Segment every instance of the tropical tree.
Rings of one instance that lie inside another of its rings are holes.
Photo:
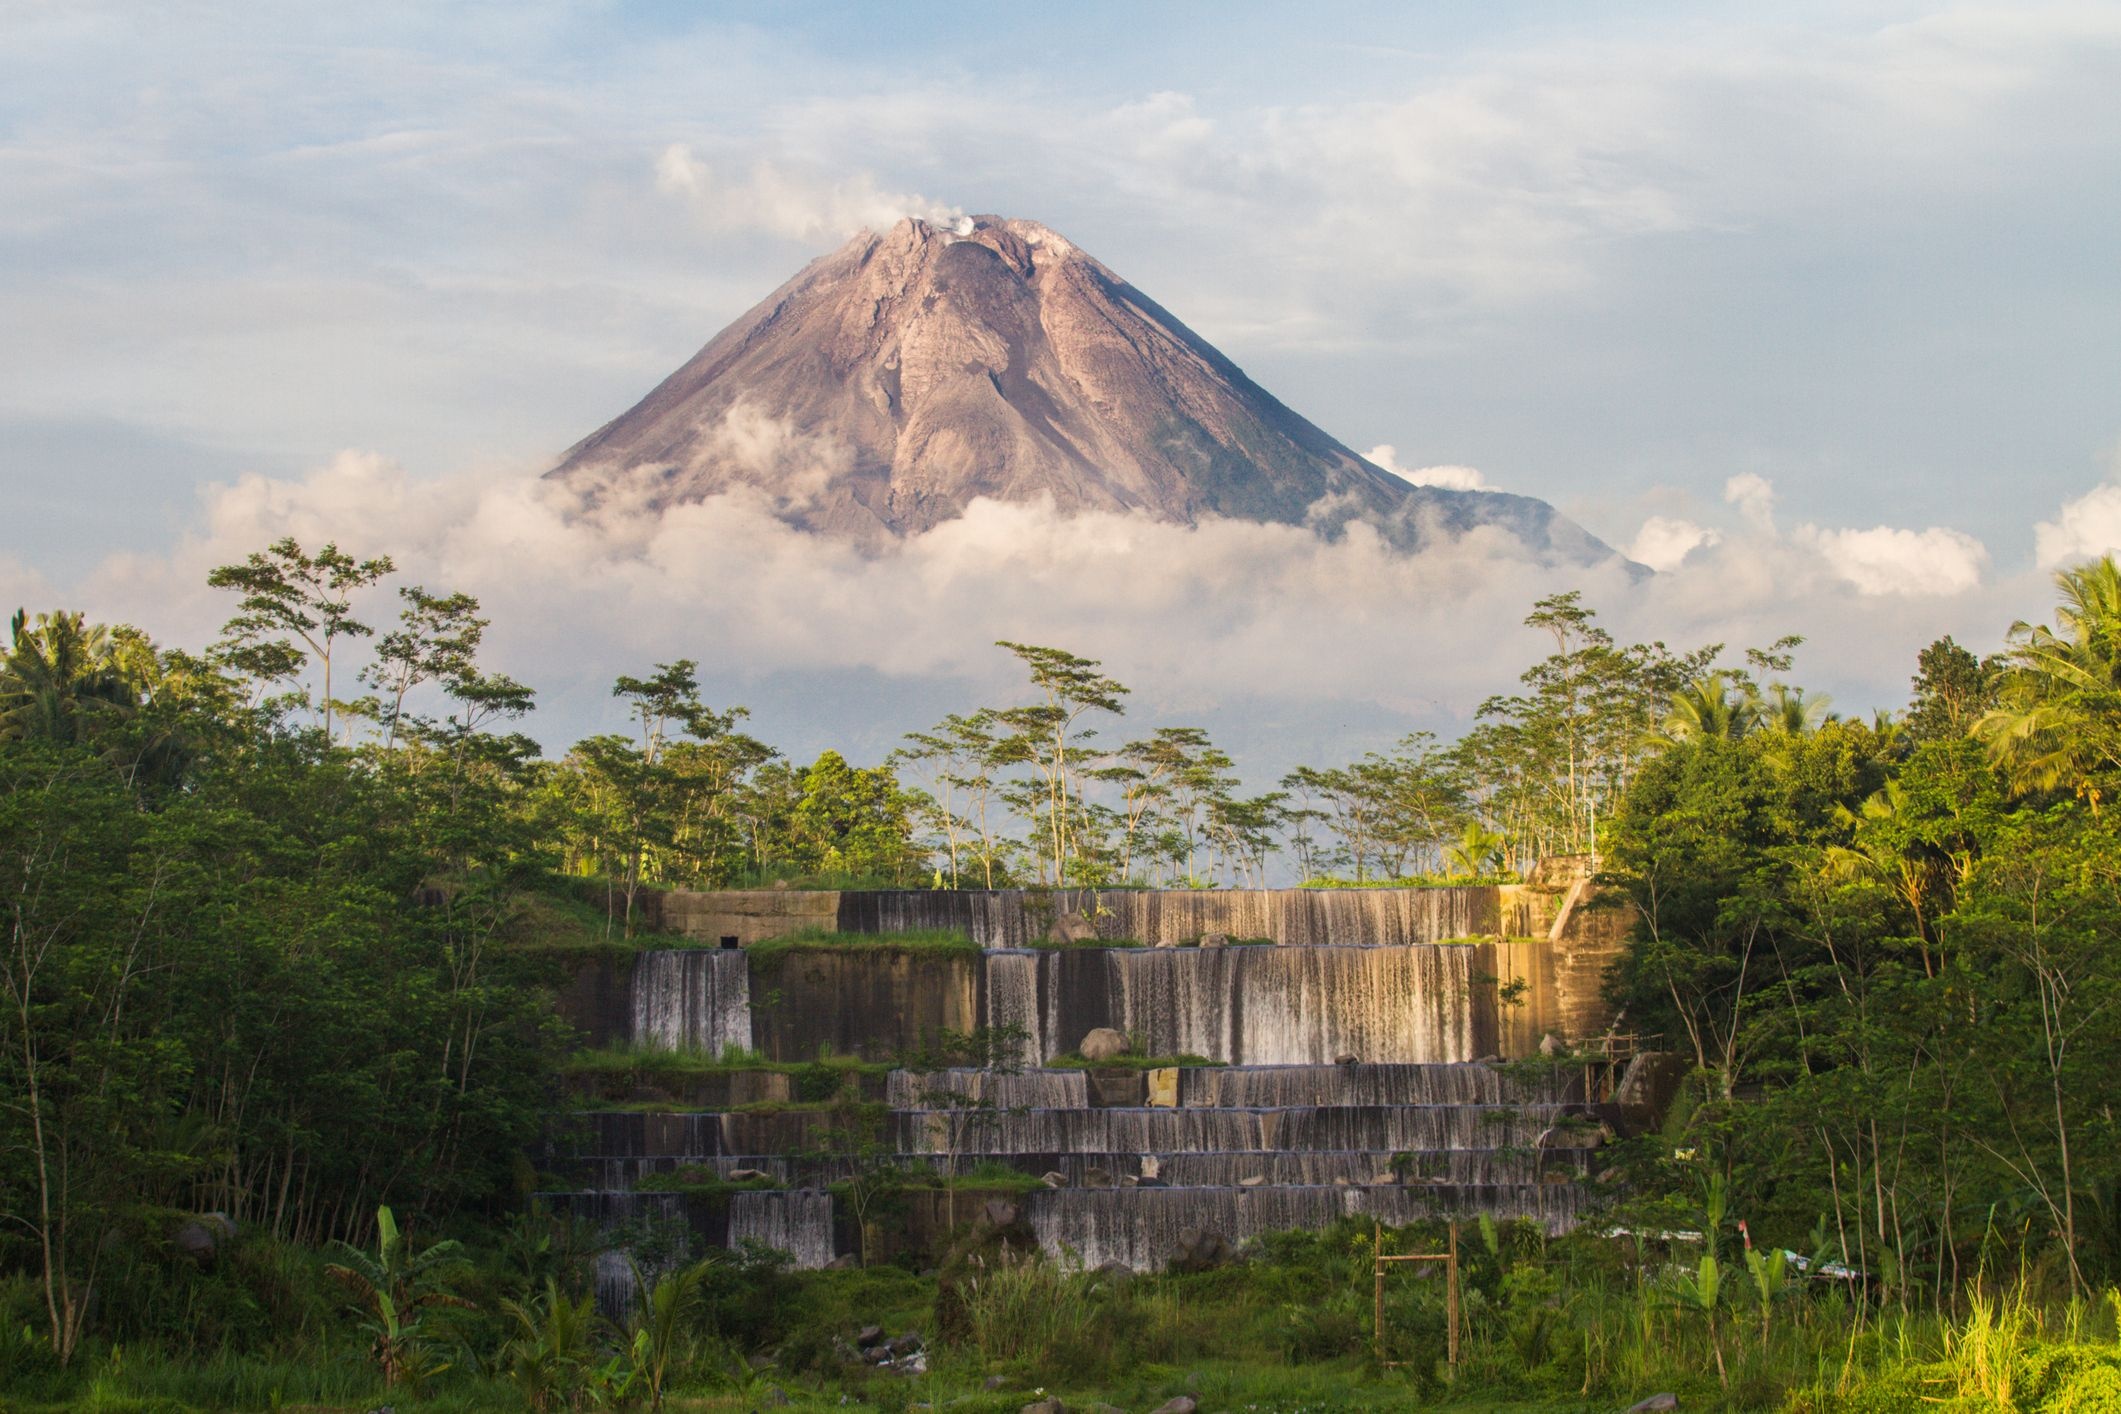
[[[1996,706],[1979,719],[1976,730],[2017,787],[2024,790],[2066,789],[2098,805],[2106,777],[2121,765],[2121,567],[2110,556],[2055,574],[2054,581],[2061,595],[2053,629],[2020,621],[2012,629]]]
[[[329,542],[312,556],[290,536],[236,564],[220,566],[209,573],[208,584],[241,594],[238,612],[224,627],[224,657],[233,666],[261,682],[292,680],[313,655],[322,668],[322,721],[326,737],[331,738],[334,714],[333,677],[335,658],[343,639],[372,636],[373,629],[353,616],[353,596],[394,571],[395,565],[387,555],[360,561]]]
[[[1696,677],[1672,693],[1665,716],[1651,740],[1655,746],[1666,748],[1687,742],[1710,740],[1740,741],[1762,725],[1764,715],[1761,700],[1744,680],[1726,671],[1714,671]]]
[[[1088,741],[1095,733],[1078,725],[1091,712],[1121,716],[1129,688],[1099,671],[1100,663],[1060,649],[1000,640],[996,644],[1014,654],[1025,667],[1040,700],[994,714],[1009,733],[1001,749],[1032,768],[1040,783],[1039,828],[1045,839],[1043,860],[1054,883],[1063,883],[1075,845],[1072,827],[1073,802],[1079,797],[1082,775],[1095,762],[1086,758]]]
[[[32,623],[23,609],[11,618],[9,650],[0,662],[0,740],[39,740],[62,744],[79,744],[136,710],[154,667],[152,650],[137,632],[88,624],[79,612],[40,613]]]
[[[342,1240],[332,1244],[342,1259],[326,1265],[326,1272],[348,1290],[363,1318],[362,1325],[372,1336],[372,1352],[382,1372],[386,1386],[416,1385],[447,1368],[446,1362],[438,1362],[424,1333],[426,1313],[438,1307],[469,1307],[473,1304],[448,1289],[449,1278],[465,1265],[462,1246],[455,1241],[443,1240],[416,1250],[400,1231],[391,1208],[383,1205],[376,1210],[376,1247],[373,1254]]]

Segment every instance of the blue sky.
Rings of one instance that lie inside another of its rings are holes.
[[[1865,676],[1857,642],[1831,646],[1822,670],[1848,693],[1884,694],[1911,642],[1942,625],[1974,637],[2039,607],[2042,563],[2121,540],[2121,342],[2121,6],[1835,5],[862,5],[124,6],[0,2],[0,591],[62,597],[196,632],[154,572],[185,570],[232,525],[263,528],[349,450],[421,487],[534,475],[802,264],[864,221],[962,209],[1034,217],[1067,234],[1215,342],[1280,397],[1358,449],[1389,443],[1401,465],[1475,467],[1490,485],[1549,498],[1614,544],[1729,575],[1791,560],[1798,628],[1859,600],[1894,666]],[[1715,623],[1634,616],[1645,632],[1741,634],[1766,621],[1767,591]]]

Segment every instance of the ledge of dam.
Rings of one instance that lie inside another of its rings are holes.
[[[1209,1232],[1233,1242],[1358,1214],[1397,1224],[1428,1216],[1525,1218],[1558,1233],[1579,1219],[1605,1137],[1641,1122],[1616,1099],[1612,1064],[1478,1064],[1538,1058],[1551,1038],[1594,1051],[1613,1021],[1602,987],[1634,919],[1577,870],[1552,884],[1381,890],[812,892],[787,890],[652,895],[646,922],[690,944],[602,954],[579,965],[559,1002],[590,1045],[790,1064],[833,1055],[904,1066],[946,1031],[1012,1038],[992,1070],[845,1071],[830,1105],[802,1101],[790,1073],[743,1061],[634,1079],[554,1118],[545,1201],[618,1232],[678,1227],[707,1245],[765,1242],[806,1266],[937,1244],[960,1215],[955,1196],[911,1191],[882,1236],[837,1204],[834,1193],[873,1158],[834,1154],[850,1122],[898,1169],[952,1175],[988,1163],[1039,1182],[1009,1203],[1048,1252],[1153,1268]],[[1120,1031],[1140,1057],[1199,1058],[1153,1070],[1055,1067],[1099,1027]],[[757,943],[823,932],[879,938],[910,931],[964,933],[977,948],[883,947],[840,941],[753,951]],[[1078,936],[1065,946],[1042,946],[1063,918]]]
[[[576,972],[561,1006],[592,1046],[630,1045],[718,1054],[737,1046],[777,1061],[812,1060],[821,1052],[889,1061],[945,1031],[1010,1030],[1023,1038],[1013,1063],[1036,1067],[1075,1050],[1090,1030],[1106,1026],[1138,1039],[1149,1055],[1190,1055],[1233,1064],[1329,1064],[1347,1055],[1368,1062],[1421,1063],[1535,1055],[1546,1036],[1572,1041],[1597,1036],[1612,1020],[1602,987],[1632,918],[1577,884],[1563,891],[1511,886],[1379,890],[809,892],[663,893],[648,908],[650,923],[701,945],[600,957]],[[751,944],[817,930],[885,936],[915,930],[959,930],[980,944],[977,956],[820,947],[753,964]],[[1033,948],[1056,916],[1088,919],[1102,938],[1138,940],[1151,946]],[[1248,945],[1194,947],[1205,932],[1248,941]]]

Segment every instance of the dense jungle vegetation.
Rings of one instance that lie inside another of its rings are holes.
[[[1451,745],[1424,736],[1245,795],[1230,760],[1197,728],[1119,732],[1128,692],[1089,658],[1022,643],[1023,700],[954,714],[878,765],[790,762],[700,697],[694,665],[677,660],[616,681],[634,727],[547,758],[522,730],[534,693],[481,662],[482,609],[465,595],[389,586],[391,563],[283,542],[213,574],[235,614],[220,642],[187,651],[71,614],[15,615],[0,690],[0,1402],[29,1409],[754,1407],[778,1401],[1017,1410],[1041,1391],[1143,1407],[1182,1393],[1224,1409],[1404,1407],[1411,1395],[1481,1407],[1617,1408],[1661,1388],[1697,1407],[2121,1408],[2121,1136],[2104,1081],[2120,1046],[2121,571],[2108,559],[2061,573],[2051,624],[2018,623],[1987,660],[1943,639],[1920,654],[1907,711],[1848,721],[1790,682],[1794,640],[1741,654],[1615,643],[1573,594],[1541,601],[1527,622],[1553,649]],[[1663,1034],[1694,1071],[1666,1130],[1616,1149],[1609,1235],[1467,1231],[1465,1359],[1445,1371],[1439,1283],[1394,1278],[1382,1337],[1370,1322],[1368,1229],[1286,1236],[1232,1269],[1119,1279],[966,1245],[928,1276],[895,1268],[799,1274],[757,1251],[651,1273],[627,1330],[600,1322],[587,1296],[594,1238],[531,1212],[528,1149],[576,1042],[553,1017],[549,993],[569,949],[624,945],[647,887],[798,883],[918,886],[1258,883],[1277,857],[1316,881],[1493,876],[1552,853],[1589,853],[1643,917],[1613,990],[1632,1030]],[[929,1334],[928,1371],[912,1378],[839,1362],[833,1344],[870,1322]]]

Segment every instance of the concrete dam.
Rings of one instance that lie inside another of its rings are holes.
[[[1577,876],[1549,889],[1523,886],[1373,890],[665,894],[651,902],[650,923],[688,943],[602,957],[577,971],[561,1005],[592,1047],[640,1056],[640,1067],[577,1089],[540,1157],[552,1206],[623,1234],[676,1233],[695,1247],[764,1243],[805,1266],[935,1251],[985,1183],[999,1187],[1042,1248],[1086,1263],[1157,1268],[1177,1255],[1355,1215],[1399,1225],[1423,1217],[1527,1218],[1557,1232],[1577,1221],[1601,1140],[1630,1121],[1613,1099],[1621,1075],[1601,986],[1632,919]],[[895,1190],[888,1224],[865,1219],[844,1196],[882,1168],[931,1178]],[[959,947],[890,946],[894,933],[969,938]],[[978,1065],[937,1055],[938,1038],[976,1041]]]

